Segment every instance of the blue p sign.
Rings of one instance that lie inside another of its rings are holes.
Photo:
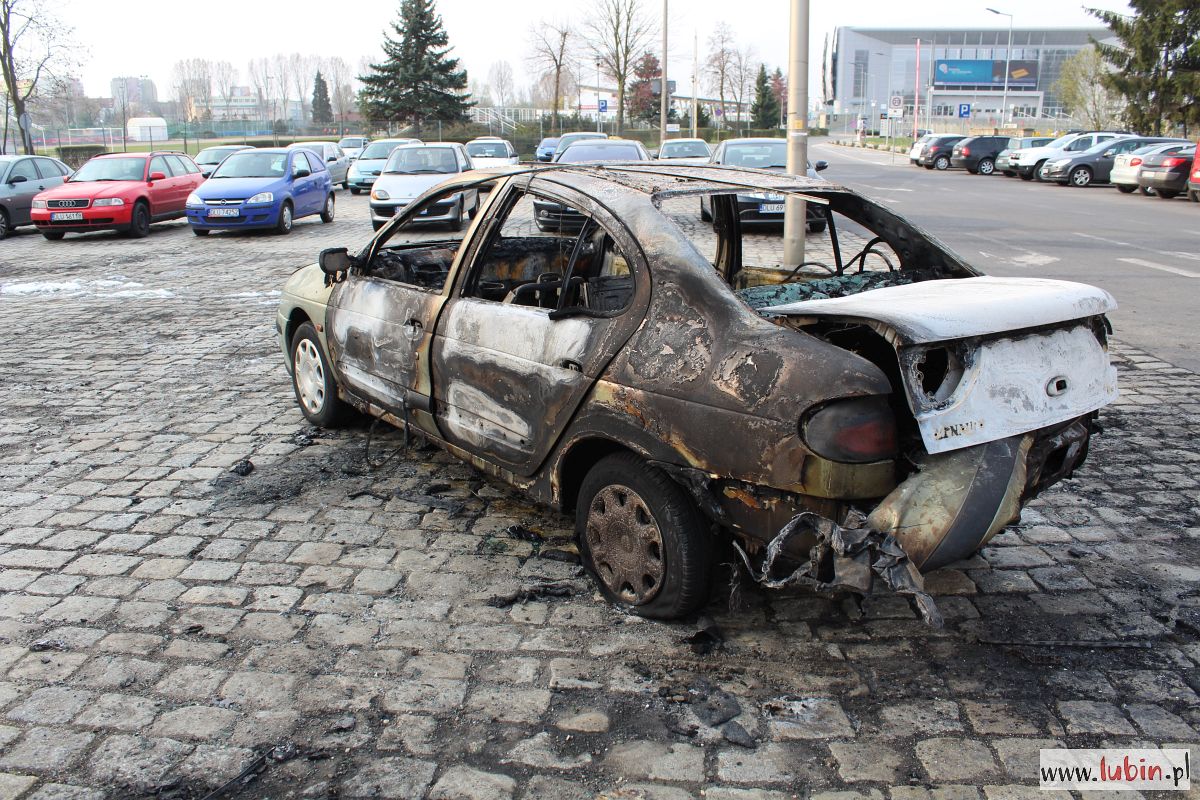
[[[608,109],[608,101],[604,99],[600,99],[598,102],[598,109],[599,113],[607,113]]]
[[[958,105],[958,118],[970,118],[971,114],[971,103],[962,103]]]

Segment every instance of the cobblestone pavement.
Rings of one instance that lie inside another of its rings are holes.
[[[246,770],[253,780],[223,798],[621,798],[739,800],[790,797],[1001,800],[1036,796],[1037,749],[1047,746],[1191,746],[1196,764],[1200,703],[1198,484],[1200,378],[1117,343],[1123,397],[1108,409],[1085,470],[1041,498],[981,555],[929,578],[948,626],[932,631],[897,596],[872,596],[863,606],[806,593],[768,594],[743,585],[708,610],[725,643],[708,653],[696,624],[658,624],[614,613],[570,562],[541,556],[569,545],[569,524],[434,450],[400,453],[398,435],[376,431],[367,461],[367,427],[327,434],[304,424],[273,338],[273,308],[283,279],[325,245],[362,243],[369,234],[365,199],[342,194],[335,224],[300,221],[293,234],[193,237],[182,224],[162,225],[141,242],[103,234],[51,243],[28,231],[0,244],[0,308],[11,329],[0,346],[5,389],[0,416],[0,798],[96,800],[139,797],[198,798]],[[499,607],[491,602],[542,576],[576,581],[574,595]],[[243,458],[257,466],[246,478],[229,472]]]

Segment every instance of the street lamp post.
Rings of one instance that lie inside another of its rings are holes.
[[[662,37],[662,56],[660,82],[660,150],[667,140],[667,124],[669,113],[668,72],[667,68],[668,50],[668,0],[663,0]]]
[[[602,132],[601,127],[600,96],[600,70],[601,64],[600,60],[596,60],[596,98],[597,132]]]
[[[986,9],[995,15],[1007,16],[1009,20],[1008,43],[1006,51],[1006,61],[1003,96],[1001,110],[1001,127],[1003,127],[1008,98],[1011,57],[1012,51],[1013,15],[1010,13],[1003,12],[990,7]]]

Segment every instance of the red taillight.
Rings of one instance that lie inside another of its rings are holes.
[[[1133,157],[1129,162],[1129,166],[1137,166],[1142,163],[1142,159],[1138,157]]]
[[[968,156],[970,155],[970,151],[968,147],[963,147],[961,150],[961,154],[964,156]]]
[[[1172,168],[1185,163],[1190,160],[1188,159],[1176,157],[1168,157],[1163,160],[1161,166],[1168,168]]]
[[[1195,181],[1200,182],[1200,166],[1194,170],[1191,177]]]
[[[895,418],[886,397],[873,396],[833,401],[823,406],[809,416],[801,425],[803,436],[810,449],[818,455],[834,461],[846,463],[868,463],[893,458],[897,451],[897,436]]]
[[[932,153],[937,151],[940,149],[938,145],[930,145],[928,149],[929,152]]]

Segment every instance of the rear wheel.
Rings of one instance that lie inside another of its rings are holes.
[[[1036,163],[1033,170],[1033,178],[1040,182],[1045,182],[1041,175],[1041,172],[1045,164],[1044,160]]]
[[[463,230],[463,216],[465,200],[460,200],[455,212],[453,219],[449,222],[449,230],[456,232]]]
[[[1018,174],[1016,172],[1009,170],[1004,170],[1003,175],[1007,177],[1014,177]]]
[[[1116,187],[1120,193],[1127,194],[1132,194],[1138,187],[1133,185],[1123,184],[1116,184]]]
[[[1081,188],[1091,184],[1093,176],[1092,171],[1086,167],[1080,166],[1073,169],[1069,174],[1068,178],[1070,185]]]
[[[1160,198],[1166,200],[1170,200],[1175,198],[1181,193],[1174,190],[1156,189],[1156,195]]]
[[[293,212],[292,207],[290,202],[286,201],[282,204],[275,228],[276,233],[283,235],[290,233],[294,225]]]
[[[330,223],[334,221],[335,207],[335,199],[333,193],[330,193],[327,197],[325,204],[320,216],[322,223]]]
[[[58,241],[64,238],[65,233],[60,231],[41,231],[44,238],[50,241]]]
[[[593,466],[582,483],[576,510],[576,529],[582,559],[607,598],[641,616],[664,619],[678,618],[699,609],[706,601],[714,541],[693,501],[677,483],[632,453],[620,453],[606,457]]]
[[[1018,174],[1021,180],[1027,181],[1031,181],[1034,177],[1033,173],[1019,172]]]
[[[131,216],[131,223],[127,234],[132,238],[144,238],[149,235],[150,227],[150,214],[148,206],[144,201],[139,201],[135,203]]]
[[[951,164],[949,157],[942,155],[936,158],[933,167],[939,171],[943,171],[949,168]]]
[[[311,423],[320,427],[335,427],[348,417],[349,408],[338,396],[336,383],[319,341],[315,327],[307,321],[299,327],[292,339],[291,350],[293,388],[302,413]]]
[[[978,172],[983,175],[989,175],[993,174],[995,168],[993,159],[985,158],[980,161],[978,165]]]
[[[1188,200],[1191,202],[1200,202],[1200,191],[1194,190],[1189,190],[1187,194]]]

